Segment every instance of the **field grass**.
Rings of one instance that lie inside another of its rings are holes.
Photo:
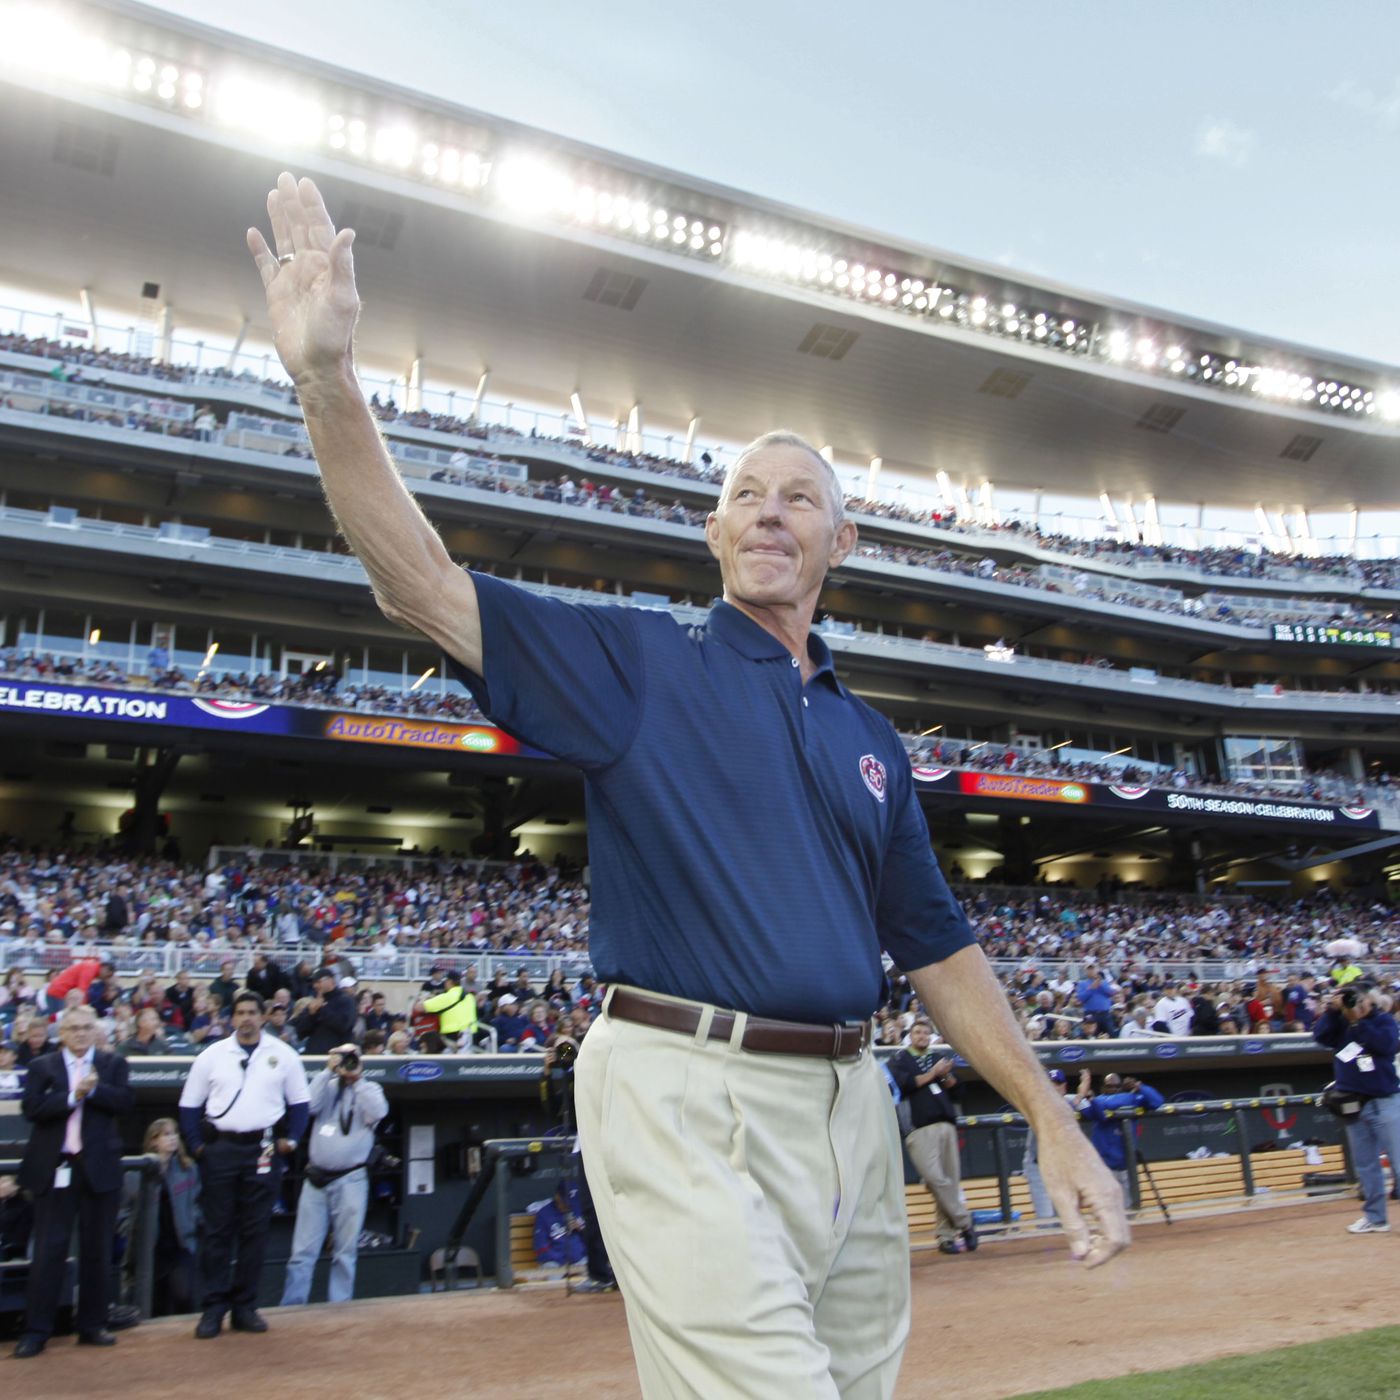
[[[1400,1326],[1392,1326],[1320,1342],[1140,1375],[1086,1382],[1072,1387],[1026,1393],[1015,1400],[1207,1400],[1347,1400],[1394,1400],[1400,1393]],[[1130,1342],[1124,1352],[1131,1356]]]

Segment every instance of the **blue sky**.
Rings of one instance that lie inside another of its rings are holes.
[[[899,0],[867,7],[820,0],[723,0],[664,7],[638,0],[514,0],[377,0],[220,0],[171,0],[160,7],[346,67],[738,188],[1043,277],[1310,345],[1400,364],[1400,5],[1283,0],[1249,5],[1187,0],[1074,0],[965,5]]]

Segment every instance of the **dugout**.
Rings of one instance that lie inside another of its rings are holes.
[[[412,1293],[426,1280],[431,1253],[442,1248],[482,1167],[482,1144],[494,1138],[543,1138],[558,1128],[541,1093],[541,1061],[525,1054],[463,1057],[370,1057],[365,1072],[384,1087],[391,1108],[380,1138],[402,1166],[377,1176],[366,1227],[391,1243],[361,1252],[356,1296],[368,1297]],[[1111,1071],[1134,1075],[1158,1089],[1171,1102],[1268,1097],[1315,1093],[1330,1079],[1330,1054],[1302,1035],[1277,1037],[1045,1043],[1034,1046],[1045,1068],[1060,1068],[1073,1080],[1084,1067],[1097,1079]],[[1230,1154],[1315,1139],[1332,1143],[1340,1136],[1334,1119],[1312,1106],[1245,1108],[1239,1115],[1145,1119],[1139,1126],[1139,1151],[1151,1161],[1181,1158],[1201,1147]],[[128,1062],[138,1106],[122,1128],[127,1151],[138,1152],[146,1124],[157,1116],[173,1116],[190,1060],[152,1057]],[[555,1182],[569,1169],[567,1159],[541,1153],[512,1164],[506,1195],[511,1213],[552,1194]],[[260,1301],[273,1305],[280,1296],[295,1209],[299,1170],[288,1173],[283,1199],[287,1214],[275,1218]],[[997,1156],[990,1131],[967,1129],[962,1133],[964,1177],[995,1176]],[[475,1251],[486,1276],[496,1273],[496,1221],[489,1207],[476,1212],[462,1243]],[[29,1132],[17,1100],[0,1101],[0,1156],[19,1155]],[[996,1114],[1005,1101],[960,1061],[966,1089],[965,1115]],[[1010,1124],[1002,1130],[1003,1147],[1013,1170],[1019,1167],[1025,1129]],[[313,1285],[312,1300],[325,1297],[324,1261]],[[318,1072],[325,1060],[307,1056],[308,1075]],[[1249,1141],[1240,1143],[1239,1124]]]

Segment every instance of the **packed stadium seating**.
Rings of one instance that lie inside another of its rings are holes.
[[[578,981],[587,970],[588,897],[576,873],[528,858],[495,867],[441,856],[331,868],[309,852],[293,865],[280,853],[244,853],[204,870],[115,853],[32,849],[13,842],[0,857],[0,967],[9,977],[0,999],[0,1019],[10,1023],[29,1006],[43,1011],[42,984],[77,960],[100,957],[113,962],[122,986],[114,1036],[127,1029],[128,1015],[149,1004],[163,1010],[174,1049],[196,1050],[208,1034],[192,1039],[181,1018],[173,1026],[164,986],[183,967],[201,980],[233,971],[241,983],[254,952],[268,953],[289,975],[289,1006],[295,1011],[310,969],[326,961],[388,993],[388,1006],[415,1045],[433,1018],[413,1020],[419,980],[446,966],[472,970],[487,1021],[507,989],[543,1006],[550,1026],[577,1004],[597,1012],[597,992]],[[1125,891],[1004,890],[966,886],[959,893],[1029,1036],[1036,1039],[1090,1038],[1112,1033],[1084,1018],[1075,993],[1086,968],[1102,967],[1115,982],[1114,1031],[1171,985],[1191,983],[1191,995],[1210,998],[1227,1034],[1305,1029],[1282,994],[1302,972],[1326,975],[1332,963],[1324,945],[1345,933],[1369,944],[1368,962],[1384,980],[1400,973],[1400,929],[1387,906],[1325,895],[1306,900],[1209,899]],[[900,1044],[916,1010],[907,981],[896,975],[878,1018],[881,1043]]]
[[[1011,518],[1002,523],[960,521],[956,508],[916,510],[899,503],[848,496],[845,505],[852,514],[934,528],[1003,547],[1031,547],[1090,568],[1159,565],[1209,580],[1332,580],[1338,590],[1400,589],[1400,560],[1299,554],[1276,555],[1265,549],[1223,548],[1184,549],[1119,538],[1077,539]],[[1366,610],[1343,598],[1332,599],[1318,612],[1300,600],[1243,596],[1207,604],[1146,583],[1114,590],[1111,576],[1091,582],[1082,572],[1074,576],[1073,590],[1116,603],[1258,626],[1277,621],[1337,620],[1359,626],[1389,616],[1384,609]],[[392,399],[381,402],[376,394],[371,405],[380,421],[473,440],[508,456],[511,444],[546,443],[570,449],[582,463],[623,467],[713,485],[722,480],[722,467],[697,465],[648,453],[611,451],[583,444],[578,438],[554,438],[451,415],[400,411]],[[250,384],[286,394],[288,414],[296,412],[289,385],[276,379],[265,380],[87,349],[56,341],[0,334],[0,350],[43,361],[45,372],[62,374],[61,383],[97,381],[91,370],[153,376],[163,383],[214,391],[222,385]],[[576,497],[560,500],[555,481],[516,482],[514,492],[696,525],[705,512],[619,494],[605,484],[580,483]],[[70,396],[66,401],[35,404],[36,411],[194,439],[199,435],[192,421],[177,421],[132,404],[119,411]],[[927,568],[968,572],[986,568],[981,557],[909,545],[867,545],[868,556]],[[489,471],[472,470],[473,461],[467,460],[432,479],[499,490]],[[1022,566],[982,574],[1002,581],[1065,591]],[[279,455],[309,456],[303,435],[278,446]],[[18,407],[13,383],[3,406]]]

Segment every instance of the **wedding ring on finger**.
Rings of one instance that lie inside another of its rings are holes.
[[[290,264],[294,259],[294,253],[287,253],[278,256],[278,262],[283,265]]]

